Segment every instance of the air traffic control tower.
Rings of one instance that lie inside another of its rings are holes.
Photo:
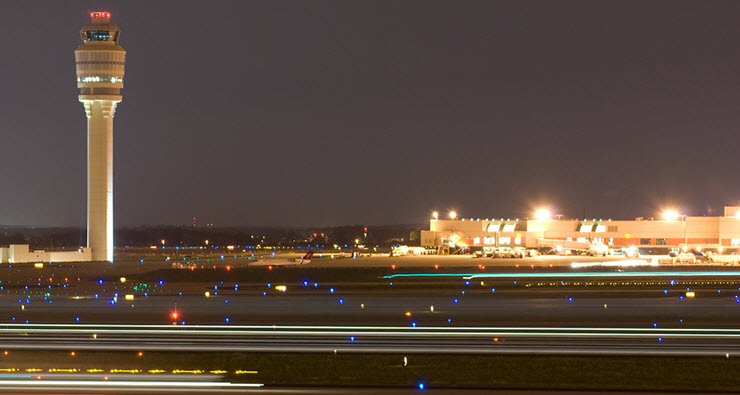
[[[82,44],[75,51],[77,85],[80,90],[79,101],[83,103],[87,119],[87,233],[87,244],[91,251],[93,261],[113,261],[113,119],[117,103],[123,100],[119,90],[123,87],[124,68],[126,51],[118,45],[119,35],[119,27],[110,24],[110,12],[90,12],[91,23],[81,28]]]

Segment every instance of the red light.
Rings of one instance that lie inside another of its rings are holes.
[[[110,19],[110,12],[91,12],[90,15],[91,18],[105,18]]]
[[[269,267],[268,265],[268,270],[270,270],[270,272],[273,268],[271,264]]]
[[[439,267],[438,263],[437,265],[436,263],[434,267],[436,268],[434,269],[436,269],[440,268]]]
[[[396,269],[396,265],[394,264],[391,266],[394,271]]]
[[[178,318],[178,314],[175,310],[175,312],[172,312],[171,315],[172,319],[176,319]]]
[[[230,266],[226,266],[226,270],[229,271],[230,271],[231,267]]]

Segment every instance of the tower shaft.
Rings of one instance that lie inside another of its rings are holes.
[[[121,99],[88,99],[81,96],[80,100],[84,105],[87,118],[87,150],[88,156],[87,177],[88,181],[87,186],[87,244],[91,251],[93,261],[113,261],[113,119],[116,105]]]

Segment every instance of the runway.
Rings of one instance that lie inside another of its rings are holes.
[[[371,353],[452,354],[638,355],[723,356],[728,357],[740,356],[740,329],[684,328],[616,328],[538,327],[395,327],[373,326],[245,326],[205,325],[176,326],[156,325],[5,325],[0,330],[0,342],[7,349],[39,350],[178,351],[196,352],[200,351]]]

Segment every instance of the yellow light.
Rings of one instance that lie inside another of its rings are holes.
[[[36,268],[43,268],[43,263],[35,263],[34,266]]]
[[[163,238],[161,241],[162,246],[163,245],[165,245],[165,241]]]
[[[535,213],[535,219],[543,221],[545,220],[549,220],[550,216],[550,214],[549,210],[545,209],[538,209]]]
[[[457,217],[457,213],[454,211],[450,211],[449,214],[450,219],[454,219],[453,220]]]
[[[206,291],[204,295],[205,295],[206,298],[210,297],[210,292],[208,291]]]
[[[125,283],[126,282],[126,278],[125,277],[121,277],[120,280],[121,283]]]
[[[286,292],[287,288],[285,285],[279,285],[274,288],[278,291],[285,292]]]
[[[663,212],[663,218],[668,221],[672,221],[676,220],[679,216],[679,214],[674,210],[667,210]]]
[[[250,371],[242,370],[239,370],[235,371],[235,374],[256,374],[259,372],[257,371]]]
[[[126,294],[125,296],[125,300],[134,300],[134,295],[132,294]]]
[[[689,292],[686,292],[686,297],[692,298],[695,297],[695,292],[691,291],[687,291]]]

